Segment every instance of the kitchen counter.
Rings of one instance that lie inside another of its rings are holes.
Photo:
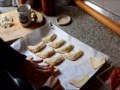
[[[56,17],[48,17],[49,19],[47,20],[51,20],[52,23],[56,25],[63,30],[74,37],[78,39],[84,43],[96,49],[97,50],[102,52],[110,56],[110,60],[109,58],[110,63],[113,62],[115,66],[119,66],[120,62],[120,37],[115,33],[108,28],[97,21],[92,17],[82,10],[77,8],[78,7],[68,6],[70,7],[60,8],[59,13],[62,14],[68,14],[70,15],[72,19],[72,23],[70,25],[66,26],[61,26],[57,25],[56,21]],[[88,81],[88,83],[80,90],[106,90],[96,78],[96,74],[92,79]],[[109,16],[113,15],[115,17],[108,17],[110,18],[118,23],[119,23],[119,17],[112,14]],[[108,15],[107,12],[104,14]],[[59,14],[58,15],[59,17]]]
[[[58,26],[60,28],[66,32],[79,40],[95,49],[104,53],[110,56],[109,62],[108,63],[112,62],[115,64],[113,65],[119,66],[120,62],[120,37],[115,33],[109,29],[108,28],[97,21],[92,17],[82,10],[74,6],[68,6],[64,7],[59,7],[57,11],[59,11],[56,16],[52,17],[48,17],[44,16],[48,19],[46,20],[49,20],[54,24]],[[80,90],[105,90],[103,86],[101,84],[96,78],[96,74],[95,76],[88,81],[88,83]],[[57,25],[56,20],[57,17],[62,14],[66,14],[70,15],[72,19],[72,23],[67,26],[61,26]],[[119,23],[119,19],[120,20],[118,16],[112,14],[110,15],[114,15],[111,17],[113,18],[109,17],[110,18],[118,23]]]
[[[97,21],[92,17],[87,14],[82,10],[77,8],[78,7],[70,6],[69,7],[61,8],[61,10],[58,10],[62,12],[59,14],[68,14],[70,15],[72,19],[72,23],[70,25],[66,26],[61,26],[57,25],[56,21],[56,17],[47,17],[49,21],[50,19],[52,23],[56,25],[60,28],[62,29],[69,34],[83,42],[100,51],[110,56],[111,57],[110,60],[116,62],[117,65],[119,61],[118,61],[120,58],[119,56],[120,52],[119,54],[120,48],[120,40],[119,36],[105,26],[100,23]]]

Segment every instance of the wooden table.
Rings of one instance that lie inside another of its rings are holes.
[[[41,13],[37,11],[35,11],[38,17],[38,22],[36,23],[32,21],[31,25],[27,27],[23,27],[19,21],[17,10],[15,10],[13,11],[1,14],[0,15],[3,16],[11,16],[13,19],[13,26],[9,28],[0,28],[0,38],[1,38],[5,41],[7,42],[15,40],[25,36],[26,35],[32,32],[33,31],[35,31],[33,30],[41,26],[43,21],[43,17]]]

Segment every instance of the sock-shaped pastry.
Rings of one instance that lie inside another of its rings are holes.
[[[55,66],[59,64],[63,61],[64,61],[64,57],[60,54],[59,55],[55,57],[47,58],[43,60],[44,62],[53,66]]]
[[[66,53],[65,52],[64,57],[70,60],[74,61],[81,57],[84,53],[83,51],[79,50],[76,51],[68,53]]]
[[[27,47],[28,49],[29,50],[35,53],[42,50],[46,47],[46,44],[42,42],[38,43],[38,44],[33,46],[29,46]]]
[[[47,43],[51,42],[58,36],[56,34],[52,34],[48,36],[43,38],[42,41],[42,42]]]
[[[63,54],[66,53],[70,52],[74,47],[72,44],[68,43],[67,44],[57,49],[55,49],[55,51]]]
[[[55,42],[49,42],[48,45],[53,48],[56,49],[62,46],[65,42],[66,41],[62,39],[60,40],[59,40]]]
[[[41,52],[36,53],[36,55],[42,58],[48,58],[55,54],[55,51],[52,49],[48,49],[50,50],[45,50]]]
[[[93,57],[90,57],[89,59],[91,64],[94,69],[96,69],[105,63],[105,58],[97,58],[97,59]]]

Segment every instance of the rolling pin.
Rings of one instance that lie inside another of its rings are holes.
[[[120,25],[106,17],[100,13],[96,11],[84,3],[84,1],[80,0],[74,0],[74,1],[78,7],[82,9],[90,15],[101,23],[109,28],[117,34],[120,35]]]

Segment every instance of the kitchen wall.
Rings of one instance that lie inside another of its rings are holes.
[[[8,6],[17,6],[18,4],[18,0],[0,0],[0,5],[1,7]],[[69,5],[70,4],[72,0],[55,0],[57,5],[59,6],[64,5]]]
[[[73,0],[56,0],[56,4],[59,6],[63,5],[67,5],[71,4]]]
[[[18,4],[18,0],[0,0],[0,7],[4,7],[11,6],[17,6]]]

